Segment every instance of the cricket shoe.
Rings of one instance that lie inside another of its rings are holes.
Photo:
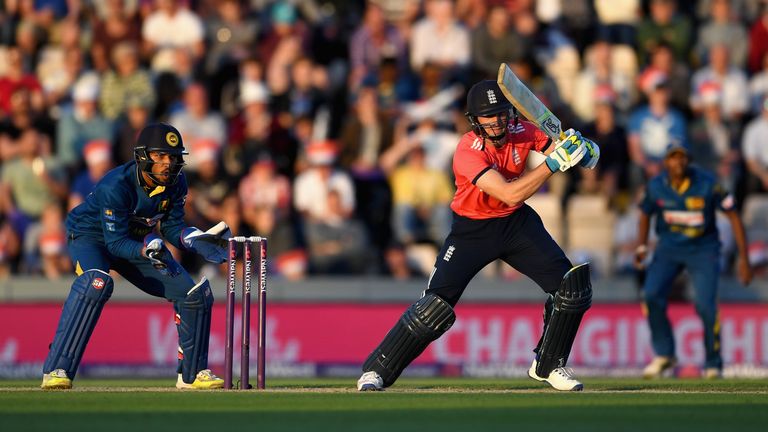
[[[658,356],[653,358],[651,362],[643,369],[643,378],[647,379],[658,378],[662,377],[663,374],[668,371],[672,371],[677,364],[676,358],[665,356]]]
[[[583,391],[583,384],[573,377],[573,372],[571,368],[563,367],[554,368],[547,378],[538,376],[536,371],[537,361],[534,359],[531,366],[528,371],[529,377],[540,382],[545,382],[552,386],[555,389],[561,391]]]
[[[223,388],[224,384],[224,380],[213,374],[209,368],[199,371],[193,383],[189,384],[184,382],[180,373],[177,380],[176,388],[181,389],[196,389],[200,390],[217,389]]]
[[[383,380],[378,373],[371,371],[363,373],[357,383],[357,387],[358,391],[380,391],[384,390]]]
[[[43,375],[43,380],[41,385],[41,389],[45,390],[68,389],[72,389],[72,380],[68,378],[65,369],[56,369],[48,373]]]

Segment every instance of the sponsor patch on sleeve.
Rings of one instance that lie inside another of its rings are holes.
[[[114,211],[111,209],[104,209],[103,213],[106,220],[115,220]]]
[[[106,223],[106,229],[109,231],[114,232],[116,230],[115,225],[115,223],[108,222],[110,223]]]

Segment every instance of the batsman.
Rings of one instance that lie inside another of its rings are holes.
[[[450,206],[453,212],[452,228],[440,252],[423,296],[407,309],[363,364],[363,373],[357,384],[359,391],[381,390],[392,385],[408,365],[451,327],[455,320],[454,308],[471,279],[490,262],[500,259],[535,281],[547,295],[544,310],[544,332],[534,351],[535,357],[528,372],[530,377],[563,391],[580,391],[584,387],[572,374],[566,363],[582,317],[591,304],[592,295],[588,263],[574,267],[546,230],[539,215],[525,203],[554,173],[578,166],[594,169],[599,157],[599,146],[572,130],[567,131],[562,140],[554,141],[531,123],[518,118],[517,111],[505,97],[496,81],[487,80],[476,83],[468,92],[466,115],[473,130],[463,135],[454,154],[453,165],[457,190]],[[547,155],[545,163],[525,173],[526,160],[531,150]]]
[[[85,201],[70,212],[66,220],[68,250],[77,275],[65,302],[50,350],[43,367],[42,389],[70,389],[88,342],[104,306],[113,292],[114,282],[109,272],[114,270],[138,288],[153,296],[165,298],[173,303],[179,340],[178,348],[177,389],[211,389],[223,387],[223,381],[208,369],[208,348],[213,297],[209,283],[204,277],[198,283],[177,263],[167,247],[166,241],[179,249],[196,252],[210,262],[221,263],[227,259],[226,239],[232,236],[229,229],[223,221],[205,232],[185,225],[183,220],[187,186],[182,170],[186,153],[181,135],[177,129],[165,123],[149,124],[140,132],[134,150],[134,160],[108,172]]]

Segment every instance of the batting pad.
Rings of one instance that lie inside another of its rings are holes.
[[[176,312],[176,321],[179,338],[179,371],[184,382],[189,384],[193,383],[199,370],[208,369],[208,353],[213,296],[209,283],[205,277],[196,285],[190,289],[184,301],[177,302],[173,305]]]
[[[363,365],[363,372],[375,371],[382,377],[384,387],[389,387],[395,382],[405,368],[425,350],[429,344],[450,329],[454,322],[456,317],[452,307],[443,299],[430,293],[409,307],[379,345],[371,354]]]
[[[538,361],[536,372],[539,377],[547,378],[554,368],[565,366],[578,330],[583,315],[591,307],[592,291],[590,279],[589,264],[585,263],[571,269],[564,277],[558,290],[554,295],[554,304],[549,321],[544,331],[542,346],[538,353]]]
[[[83,272],[73,283],[69,294],[64,304],[54,339],[43,367],[43,372],[48,373],[56,369],[64,369],[67,373],[67,378],[74,379],[85,349],[98,320],[103,307],[111,296],[114,286],[113,279],[106,272],[96,269],[91,269]]]

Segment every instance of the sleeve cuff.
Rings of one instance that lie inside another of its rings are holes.
[[[493,167],[487,166],[489,167],[486,167],[473,178],[472,183],[472,184],[476,184],[476,183],[482,175],[492,168]]]

